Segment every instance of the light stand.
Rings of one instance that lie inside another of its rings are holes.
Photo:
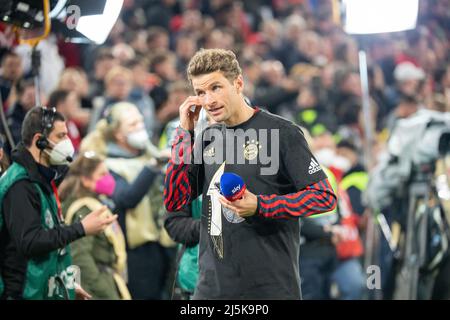
[[[418,11],[418,0],[398,0],[394,1],[386,0],[342,0],[342,11],[344,19],[344,30],[349,34],[358,34],[362,35],[378,33],[396,32],[415,28]],[[364,162],[368,173],[371,173],[374,163],[374,159],[372,155],[372,145],[374,141],[372,121],[372,113],[370,99],[367,62],[366,53],[362,45],[359,54],[359,66],[360,80],[362,91],[362,107],[364,123],[364,136],[365,140],[364,153]],[[364,267],[366,271],[370,266],[379,264],[378,250],[381,233],[374,215],[368,207],[369,212],[368,216],[365,243],[365,254]],[[373,298],[377,299],[381,299],[381,291],[377,289],[374,293]]]
[[[396,289],[394,295],[394,300],[414,300],[418,299],[420,269],[425,260],[426,250],[428,203],[430,199],[430,194],[436,193],[432,187],[430,189],[430,184],[433,180],[432,178],[434,170],[427,172],[420,172],[415,175],[409,187],[408,198],[408,205],[406,227],[406,236],[403,255],[403,262],[399,271],[396,277]]]
[[[35,93],[35,103],[38,107],[39,106],[41,105],[40,92],[41,92],[40,87],[40,78],[39,80],[40,73],[41,59],[41,55],[40,50],[37,49],[37,46],[34,46],[32,50],[31,57],[31,73],[34,79]]]
[[[362,91],[362,104],[363,116],[365,127],[364,125],[365,149],[364,160],[367,170],[370,170],[373,166],[373,157],[371,157],[372,151],[372,145],[374,141],[373,137],[372,114],[370,99],[369,89],[368,72],[366,53],[364,49],[360,49],[359,54],[359,64],[360,80]]]
[[[372,121],[372,112],[370,98],[368,74],[367,57],[362,44],[358,55],[359,59],[359,66],[360,80],[362,91],[362,107],[364,123],[364,136],[365,140],[364,149],[364,161],[367,172],[370,172],[373,167],[374,163],[372,155],[372,145],[374,141]],[[369,267],[373,265],[379,265],[378,251],[380,238],[380,231],[373,213],[369,212],[367,219],[367,223],[364,247],[365,245],[364,270],[369,270]],[[382,298],[380,290],[376,289],[372,297],[376,300],[378,300]]]

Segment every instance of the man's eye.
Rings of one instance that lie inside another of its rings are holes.
[[[197,96],[201,97],[204,96],[205,93],[203,92],[199,92],[198,91]]]
[[[213,89],[212,87],[213,91],[219,90],[217,89],[220,89],[220,86],[216,85],[214,87],[213,85]]]

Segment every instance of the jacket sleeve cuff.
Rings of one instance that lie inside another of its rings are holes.
[[[71,225],[74,229],[76,233],[77,239],[81,238],[85,236],[86,236],[86,234],[83,226],[81,222],[76,222]]]
[[[192,144],[194,141],[194,137],[195,135],[193,130],[189,131],[185,129],[180,126],[178,126],[176,130],[176,134],[175,134],[177,138],[175,139],[174,144],[177,144],[181,142],[186,139],[189,139]]]

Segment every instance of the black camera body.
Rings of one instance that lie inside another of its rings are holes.
[[[441,155],[443,156],[449,154],[450,152],[450,128],[448,132],[443,132],[439,139],[438,149],[440,154]]]

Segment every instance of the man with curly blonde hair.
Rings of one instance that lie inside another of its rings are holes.
[[[299,218],[330,211],[336,206],[336,198],[328,181],[320,166],[311,153],[300,128],[289,121],[258,108],[248,105],[243,94],[244,85],[241,68],[233,51],[219,49],[198,50],[188,65],[187,74],[196,95],[187,98],[180,106],[180,123],[172,149],[172,156],[166,173],[165,190],[165,203],[168,211],[181,211],[202,193],[203,201],[199,247],[199,279],[194,295],[194,299],[301,299],[298,259],[299,249]],[[243,178],[247,187],[238,200],[230,201],[221,195],[220,178],[224,172],[235,173]],[[215,123],[198,135],[194,144],[194,126],[202,107]]]

